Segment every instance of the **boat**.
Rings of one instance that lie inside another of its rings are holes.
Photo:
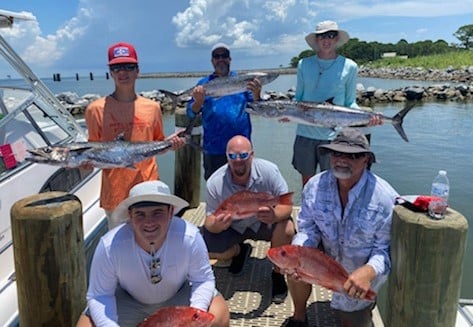
[[[13,244],[10,219],[10,209],[15,202],[40,192],[61,191],[76,195],[80,199],[83,209],[83,225],[87,259],[89,265],[97,241],[107,230],[107,222],[105,212],[99,207],[99,197],[101,182],[101,170],[93,168],[86,169],[80,168],[66,169],[54,166],[32,163],[24,160],[26,149],[76,141],[87,140],[87,131],[84,123],[75,119],[36,75],[32,71],[2,36],[1,29],[11,27],[14,21],[33,19],[35,18],[26,14],[0,10],[0,53],[4,62],[22,77],[17,79],[10,75],[0,82],[0,225],[0,326],[15,326],[19,325],[18,299],[15,274]]]

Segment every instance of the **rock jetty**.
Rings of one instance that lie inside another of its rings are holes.
[[[386,103],[403,102],[412,100],[426,102],[444,102],[449,101],[468,102],[473,101],[473,66],[459,69],[449,68],[445,70],[439,70],[419,68],[399,68],[395,69],[387,68],[374,69],[361,66],[359,70],[359,76],[375,78],[413,80],[413,86],[387,90],[371,87],[366,88],[360,82],[357,86],[357,103],[362,106],[372,107],[377,103]],[[64,92],[56,95],[60,102],[74,115],[82,114],[89,103],[102,95],[96,94],[86,94],[81,97],[73,92]],[[140,95],[161,103],[162,110],[168,112],[174,110],[172,100],[158,90],[142,91]],[[285,92],[267,91],[262,94],[262,100],[272,100],[293,99],[295,94],[295,86]],[[432,81],[432,86],[420,86],[415,84],[415,80]],[[177,108],[184,108],[189,98],[185,98],[178,101]],[[277,70],[283,74],[296,74],[295,69]],[[157,78],[160,74],[147,74],[144,78]],[[182,76],[176,74],[175,78]]]

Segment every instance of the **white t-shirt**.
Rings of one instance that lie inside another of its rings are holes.
[[[99,326],[103,324],[109,326],[114,325],[118,320],[115,292],[118,285],[126,291],[139,302],[149,304],[165,302],[174,296],[186,282],[190,282],[192,288],[190,300],[190,306],[207,311],[215,290],[215,277],[209,262],[208,252],[204,241],[197,227],[190,223],[178,217],[173,217],[170,223],[166,239],[161,248],[157,250],[155,257],[161,260],[160,274],[163,280],[155,285],[151,283],[149,265],[153,257],[136,243],[131,223],[125,223],[113,229],[103,236],[97,246],[91,266],[90,277],[90,283],[87,294],[88,305],[91,316],[95,324]]]

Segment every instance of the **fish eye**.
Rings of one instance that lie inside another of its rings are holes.
[[[194,321],[199,319],[199,316],[197,312],[193,314],[192,319],[193,321],[194,319]]]
[[[45,153],[51,153],[52,151],[53,150],[49,147],[46,147],[44,150]]]
[[[287,252],[283,250],[282,252],[281,250],[281,255],[284,256],[288,255],[287,254]]]

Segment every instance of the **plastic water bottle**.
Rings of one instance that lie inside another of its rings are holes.
[[[434,179],[432,183],[431,191],[431,195],[442,199],[439,201],[431,201],[429,204],[429,214],[432,218],[436,219],[440,219],[444,218],[448,206],[449,188],[449,181],[447,176],[447,172],[444,170],[440,170],[437,175]]]

